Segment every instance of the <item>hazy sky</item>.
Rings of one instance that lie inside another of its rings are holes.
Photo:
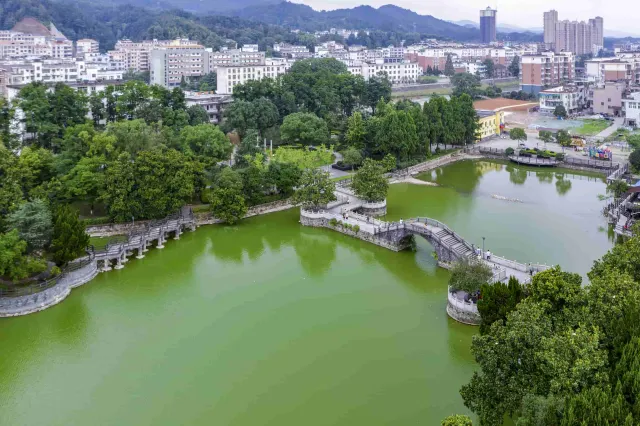
[[[499,1],[475,0],[422,0],[418,1],[404,0],[290,0],[294,2],[307,4],[317,10],[327,9],[348,8],[363,4],[377,7],[386,4],[392,4],[409,9],[421,14],[429,14],[441,19],[450,20],[479,20],[479,10],[488,6],[498,9],[498,21],[506,24],[529,28],[542,27],[542,15],[544,11],[554,9],[558,11],[560,19],[585,20],[597,16],[603,16],[606,30],[640,33],[640,3],[636,0],[605,1],[599,0],[503,0]]]

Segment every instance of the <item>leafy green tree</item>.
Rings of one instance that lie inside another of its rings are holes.
[[[5,220],[6,216],[18,208],[23,198],[23,193],[21,187],[21,174],[18,165],[18,158],[14,154],[0,144],[0,231],[5,230]]]
[[[140,119],[134,120],[120,121],[107,125],[105,136],[114,136],[113,147],[117,153],[127,152],[135,158],[140,151],[146,151],[166,144],[167,141],[166,136],[157,125],[149,125]]]
[[[248,129],[246,132],[237,148],[234,159],[235,167],[239,168],[243,168],[247,166],[248,162],[247,158],[254,158],[255,155],[263,152],[260,142],[260,137],[258,131],[254,129]]]
[[[396,159],[393,155],[389,154],[387,154],[381,161],[382,164],[386,172],[390,172],[396,169],[397,165]]]
[[[565,130],[559,130],[556,134],[555,136],[556,142],[562,146],[568,146],[570,145],[572,140],[570,134]]]
[[[198,157],[206,164],[210,166],[218,162],[229,159],[232,149],[231,143],[225,134],[217,127],[207,123],[194,126],[188,126],[183,128],[180,133],[180,139],[183,152],[188,155],[192,155]]]
[[[50,251],[55,262],[59,265],[65,264],[85,254],[85,250],[89,243],[89,237],[85,231],[85,227],[79,219],[78,213],[65,204],[58,207],[54,214],[54,219],[52,241]]]
[[[101,92],[93,92],[89,97],[89,109],[91,113],[91,117],[95,126],[100,125],[101,121],[106,118],[106,106],[105,108],[103,93]]]
[[[560,118],[567,118],[568,115],[566,109],[563,105],[559,105],[557,106],[556,106],[553,113],[555,117]]]
[[[615,198],[619,198],[626,194],[629,189],[629,186],[626,181],[622,180],[614,180],[607,184],[606,193]]]
[[[362,165],[363,159],[361,152],[357,148],[352,147],[343,152],[343,162],[348,165],[352,165],[350,166],[355,167]]]
[[[26,241],[28,251],[43,249],[48,245],[51,239],[52,231],[52,216],[48,206],[44,201],[38,199],[26,203],[22,205],[8,217],[8,228],[17,230],[21,239]]]
[[[472,422],[471,418],[465,415],[451,415],[444,419],[441,424],[443,426],[472,426]]]
[[[37,148],[25,147],[21,152],[18,162],[22,184],[23,191],[27,194],[34,188],[51,179],[54,174],[54,157],[51,151],[41,148]]]
[[[553,136],[552,132],[545,130],[540,130],[539,133],[538,138],[544,142],[544,143],[548,143],[553,142],[554,139]]]
[[[211,211],[214,217],[219,219],[228,224],[234,224],[238,221],[243,218],[247,211],[244,198],[240,190],[232,187],[219,187],[212,190],[210,205]]]
[[[516,307],[525,297],[525,289],[516,278],[512,276],[506,286],[504,283],[498,282],[491,284],[485,284],[481,286],[481,296],[478,301],[477,306],[481,317],[480,330],[480,334],[488,334],[491,324],[499,320],[506,321],[508,314],[513,311]]]
[[[346,137],[346,141],[349,145],[358,149],[362,149],[365,145],[365,141],[366,131],[364,121],[361,113],[356,111],[348,118]]]
[[[58,134],[59,128],[53,121],[52,108],[46,87],[43,83],[37,82],[28,84],[21,89],[16,100],[16,104],[19,109],[23,111],[23,117],[21,120],[25,127],[25,131],[33,136],[38,144],[45,148],[52,148],[53,138]]]
[[[116,106],[117,114],[129,119],[134,119],[138,110],[147,100],[149,98],[150,92],[149,86],[140,81],[132,80],[127,82],[119,88],[120,94],[116,100]]]
[[[63,136],[66,129],[71,126],[85,122],[88,109],[87,107],[88,99],[82,91],[76,90],[63,83],[56,83],[52,92],[48,93],[49,103],[51,110],[51,119],[52,123],[58,130],[57,137],[59,138]]]
[[[523,397],[522,405],[516,424],[518,426],[536,426],[559,425],[561,420],[562,415],[564,408],[564,397],[552,395],[548,396],[543,396],[528,394]]]
[[[242,193],[246,202],[251,206],[261,204],[264,200],[267,182],[265,178],[265,171],[254,163],[250,163],[249,166],[244,169],[240,170],[240,175],[242,179]],[[260,162],[260,166],[262,166],[262,162]]]
[[[16,132],[14,131],[15,123],[15,110],[11,104],[3,98],[0,98],[0,146],[4,145],[7,149],[12,150],[19,146],[19,141]]]
[[[375,139],[376,138],[377,151],[383,154],[389,153],[395,156],[397,159],[404,160],[414,153],[418,150],[418,139],[416,127],[410,114],[405,111],[396,111],[394,110],[382,117]]]
[[[46,268],[46,263],[29,258],[25,254],[27,247],[27,243],[20,238],[18,231],[15,229],[4,234],[0,233],[0,277],[5,277],[14,281],[21,280],[35,273],[43,272]]]
[[[444,71],[444,75],[450,77],[454,76],[455,72],[455,69],[453,65],[452,56],[449,54],[446,59]]]
[[[192,105],[186,109],[189,119],[189,126],[196,126],[201,124],[205,124],[209,122],[209,117],[207,111],[202,107],[198,105]]]
[[[391,99],[391,85],[388,76],[384,73],[370,77],[366,84],[363,103],[370,108],[375,115],[377,103],[381,100],[388,103]]]
[[[582,392],[569,398],[564,409],[564,415],[561,422],[561,426],[580,425],[617,426],[630,426],[636,424],[622,394],[613,391],[609,388],[593,387],[582,391]]]
[[[303,208],[317,208],[336,200],[335,191],[335,184],[330,178],[329,173],[316,169],[306,169],[302,174],[298,188],[293,197],[293,201],[297,204],[301,204]]]
[[[279,120],[279,113],[275,104],[266,98],[262,97],[250,101],[235,100],[225,111],[225,117],[231,127],[235,129],[242,138],[248,129],[255,129],[262,133],[267,129],[277,124]]]
[[[93,208],[96,202],[103,192],[105,188],[105,169],[107,162],[101,155],[94,157],[85,157],[81,159],[67,175],[63,177],[63,182],[68,195],[75,200],[88,201],[91,205],[91,212],[93,215]]]
[[[329,133],[326,122],[322,119],[311,113],[301,113],[290,114],[286,116],[280,128],[281,138],[290,143],[300,143],[304,145],[319,145],[327,142],[329,138]]]
[[[640,171],[640,148],[636,148],[629,156],[629,161],[634,171]]]
[[[279,193],[284,197],[290,197],[294,192],[294,188],[297,187],[300,181],[300,169],[294,164],[290,163],[270,162],[267,171],[267,181],[276,188]]]
[[[186,202],[191,199],[194,194],[194,173],[193,166],[184,155],[175,150],[170,149],[166,150],[141,151],[134,162],[136,187],[135,199],[139,200],[141,208],[141,218],[162,218],[177,211]]]
[[[524,141],[528,140],[527,139],[527,135],[523,128],[514,128],[510,130],[509,135],[511,140]]]
[[[465,144],[472,144],[475,142],[478,129],[478,117],[475,109],[473,105],[473,99],[467,94],[460,95],[462,96],[452,98],[450,102],[452,106],[458,125],[461,126],[459,139],[453,142],[458,145],[462,142]]]
[[[495,74],[495,64],[492,59],[485,59],[482,63],[485,67],[486,70],[485,73],[486,78],[493,78]]]
[[[385,175],[385,169],[382,163],[366,158],[361,168],[353,175],[352,188],[357,196],[369,202],[377,202],[385,199],[388,191],[388,181]]]
[[[508,70],[511,75],[515,77],[519,76],[520,70],[520,60],[519,56],[515,55],[511,63],[508,67]]]
[[[477,98],[479,93],[480,85],[480,79],[476,76],[466,72],[464,73],[457,73],[451,77],[451,83],[454,88],[452,94],[454,96],[460,96],[463,94],[467,94],[473,99]]]
[[[464,259],[453,263],[451,270],[451,276],[449,282],[449,286],[454,289],[464,291],[470,294],[477,292],[485,285],[489,283],[493,275],[491,268],[485,264],[485,263],[473,260]]]
[[[105,177],[105,188],[100,198],[105,204],[112,220],[116,222],[128,222],[132,217],[136,217],[140,218],[142,214],[142,209],[140,201],[137,197],[135,192],[136,186],[136,176],[133,162],[129,153],[121,153],[116,160],[109,164]]]

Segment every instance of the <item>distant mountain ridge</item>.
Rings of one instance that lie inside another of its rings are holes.
[[[341,28],[359,30],[369,29],[374,30],[408,32],[414,32],[459,40],[477,40],[479,36],[479,29],[462,26],[436,18],[430,15],[421,15],[413,11],[389,4],[376,8],[369,6],[360,6],[349,9],[339,9],[328,11],[317,11],[306,5],[286,1],[276,4],[263,4],[223,13],[247,19],[296,28],[307,31],[326,30],[330,28]]]

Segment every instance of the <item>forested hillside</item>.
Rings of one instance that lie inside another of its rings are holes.
[[[479,38],[479,29],[464,27],[434,17],[430,15],[420,15],[410,10],[391,5],[382,6],[377,9],[370,6],[360,6],[350,9],[340,9],[329,11],[316,11],[308,6],[287,2],[282,2],[277,4],[269,4],[242,9],[230,13],[240,17],[273,24],[289,26],[309,31],[324,30],[331,28],[364,29],[403,32],[407,33],[414,32],[459,40],[474,40]]]

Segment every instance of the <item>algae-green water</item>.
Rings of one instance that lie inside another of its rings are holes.
[[[476,369],[469,347],[476,328],[456,323],[445,315],[447,271],[437,268],[428,242],[418,239],[416,252],[395,253],[325,229],[302,228],[297,209],[245,220],[236,226],[205,226],[166,244],[165,250],[151,249],[143,260],[131,259],[123,270],[107,272],[72,292],[64,302],[37,314],[0,320],[0,425],[137,425],[437,425],[447,414],[467,413],[458,391]],[[602,179],[593,175],[524,169],[497,163],[464,161],[420,176],[441,186],[391,184],[388,200],[389,219],[429,216],[443,221],[470,241],[485,244],[493,253],[524,261],[554,263],[583,274],[612,244],[597,196],[606,190]]]

